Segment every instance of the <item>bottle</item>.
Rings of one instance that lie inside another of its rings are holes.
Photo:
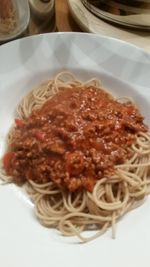
[[[38,24],[40,29],[41,29],[41,32],[46,31],[50,32],[55,30],[55,0],[29,0],[30,7],[31,11],[32,20],[34,21],[34,24]],[[40,34],[40,31],[39,32]]]

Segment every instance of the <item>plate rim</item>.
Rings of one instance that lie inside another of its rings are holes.
[[[143,48],[138,46],[138,45],[131,43],[125,40],[119,39],[115,37],[105,35],[96,33],[93,34],[92,32],[50,32],[48,33],[42,33],[34,35],[22,37],[3,44],[0,47],[0,52],[4,49],[8,49],[7,47],[11,46],[16,43],[24,42],[24,40],[28,40],[30,43],[30,39],[38,39],[42,37],[47,38],[47,36],[52,36],[63,35],[70,36],[77,35],[90,36],[90,38],[99,38],[105,40],[116,42],[127,46],[133,48],[146,55],[149,57],[150,57],[150,53]]]

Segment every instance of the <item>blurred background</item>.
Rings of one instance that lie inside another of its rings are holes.
[[[145,47],[149,49],[150,43],[150,0],[75,0],[0,0],[0,42],[1,44],[12,40],[18,38],[26,36],[49,32],[64,32],[68,31],[81,32],[90,32],[121,39],[121,40],[128,41],[141,47]]]

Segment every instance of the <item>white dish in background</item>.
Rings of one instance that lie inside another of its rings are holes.
[[[5,34],[0,33],[0,42],[5,42],[14,39],[18,37],[22,34],[24,33],[28,26],[30,18],[30,12],[28,0],[15,0],[15,5],[17,9],[17,13],[18,19],[16,27],[11,33]]]
[[[122,28],[118,26],[115,26],[109,23],[102,20],[94,15],[85,7],[81,1],[82,0],[68,0],[70,11],[73,17],[78,24],[84,32],[85,31],[95,33],[123,40],[138,46],[142,48],[148,52],[150,52],[150,32],[146,32],[142,31],[128,29],[126,28]]]
[[[150,4],[144,0],[140,1],[140,3],[135,2],[131,1],[130,3],[126,1],[119,1],[119,3],[115,0],[109,1],[106,3],[107,7],[102,7],[103,1],[99,0],[100,1],[95,1],[95,3],[89,0],[81,0],[82,3],[94,14],[100,18],[128,27],[133,28],[144,30],[149,30],[150,28]],[[99,6],[98,8],[98,4],[99,2]]]
[[[69,70],[76,74],[80,79],[86,80],[95,76],[101,79],[103,86],[109,88],[111,92],[117,95],[127,95],[133,97],[139,106],[146,119],[150,126],[149,107],[150,109],[150,55],[138,48],[129,44],[112,38],[102,37],[95,34],[73,33],[51,33],[20,39],[4,45],[0,46],[0,155],[2,156],[4,149],[4,140],[7,132],[13,120],[15,107],[25,93],[41,81],[53,76],[61,70]],[[28,266],[39,267],[61,267],[59,266],[71,267],[84,266],[89,267],[93,266],[116,267],[149,267],[150,221],[150,197],[148,197],[142,206],[126,215],[117,223],[117,235],[116,240],[112,240],[111,235],[111,230],[109,230],[101,237],[91,242],[84,244],[79,244],[76,237],[71,238],[63,237],[54,229],[48,229],[40,225],[33,214],[33,205],[26,194],[17,186],[11,184],[0,187],[0,258],[1,266],[10,267],[24,267]]]

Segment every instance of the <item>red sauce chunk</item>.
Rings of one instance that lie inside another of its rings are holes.
[[[26,121],[16,120],[16,125],[12,140],[10,147],[11,153],[4,157],[4,166],[8,174],[13,176],[16,183],[23,183],[29,179],[39,183],[45,183],[52,180],[58,186],[63,189],[66,189],[72,192],[78,189],[83,189],[92,191],[96,181],[100,179],[105,175],[113,173],[115,165],[124,163],[130,156],[129,147],[135,142],[138,132],[147,132],[147,127],[143,122],[143,118],[135,106],[130,103],[120,103],[113,99],[113,97],[104,91],[96,88],[92,86],[84,88],[75,87],[71,89],[64,88],[50,99],[46,101],[40,109],[33,111]]]

